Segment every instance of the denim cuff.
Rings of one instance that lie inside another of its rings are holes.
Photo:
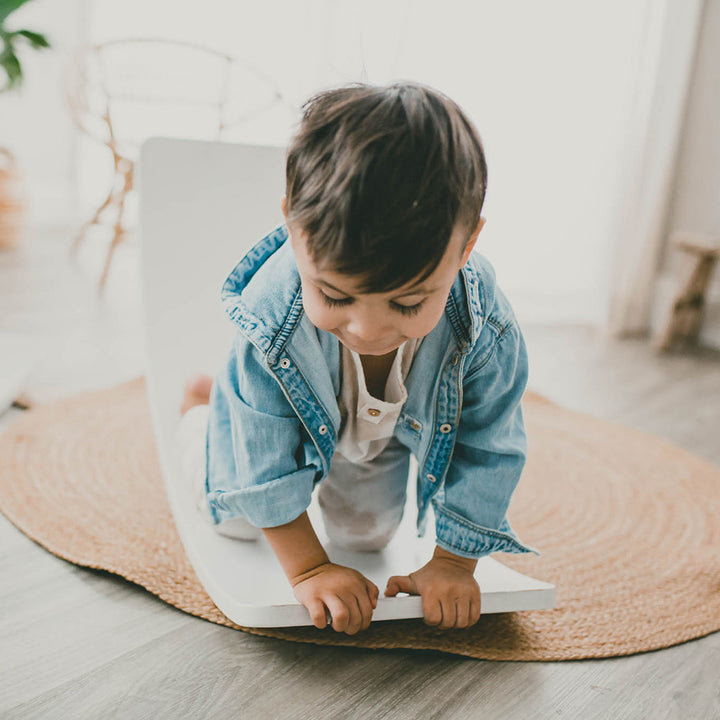
[[[533,547],[523,544],[517,537],[505,519],[499,529],[488,528],[476,524],[433,501],[433,506],[436,522],[436,544],[442,548],[463,557],[478,559],[495,552],[520,553],[534,553],[541,556],[540,551]]]
[[[297,518],[307,509],[311,502],[316,472],[315,466],[309,466],[271,481],[239,489],[225,491],[215,490],[207,493],[207,501],[214,524],[239,516],[243,517],[257,527],[273,527],[285,524]]]

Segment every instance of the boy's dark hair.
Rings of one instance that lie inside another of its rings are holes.
[[[317,266],[360,278],[363,292],[381,292],[395,289],[414,279],[424,280],[432,273],[445,252],[456,225],[466,230],[466,240],[478,222],[486,191],[487,171],[482,144],[475,127],[456,104],[440,92],[418,83],[403,82],[381,87],[358,83],[318,93],[303,104],[303,117],[287,151],[286,188],[288,222],[306,234],[310,257]]]

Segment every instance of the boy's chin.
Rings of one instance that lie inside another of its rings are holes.
[[[340,342],[351,350],[360,355],[366,355],[381,356],[386,355],[395,350],[402,344],[403,340],[398,341],[394,343],[382,346],[367,346],[357,345],[344,339],[339,337]]]

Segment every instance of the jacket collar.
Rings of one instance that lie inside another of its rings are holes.
[[[267,358],[268,362],[274,362],[303,314],[300,279],[285,225],[281,225],[263,238],[241,259],[224,282],[221,295],[226,313],[240,328],[246,336]],[[467,352],[478,338],[484,321],[481,259],[471,253],[470,259],[458,274],[447,300],[444,318],[451,324],[462,352]]]

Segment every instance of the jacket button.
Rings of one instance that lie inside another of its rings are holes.
[[[285,369],[286,369],[290,367],[290,363],[289,359],[285,358],[282,358],[280,362],[280,366]]]
[[[323,435],[327,434],[328,430],[328,429],[327,425],[323,424],[320,427],[319,425],[318,432],[322,435]]]
[[[450,433],[452,429],[452,425],[446,423],[441,425],[440,430],[441,433],[446,434]]]
[[[427,474],[427,476],[426,476],[429,482],[434,483],[438,480],[436,478],[435,476],[431,474]]]

